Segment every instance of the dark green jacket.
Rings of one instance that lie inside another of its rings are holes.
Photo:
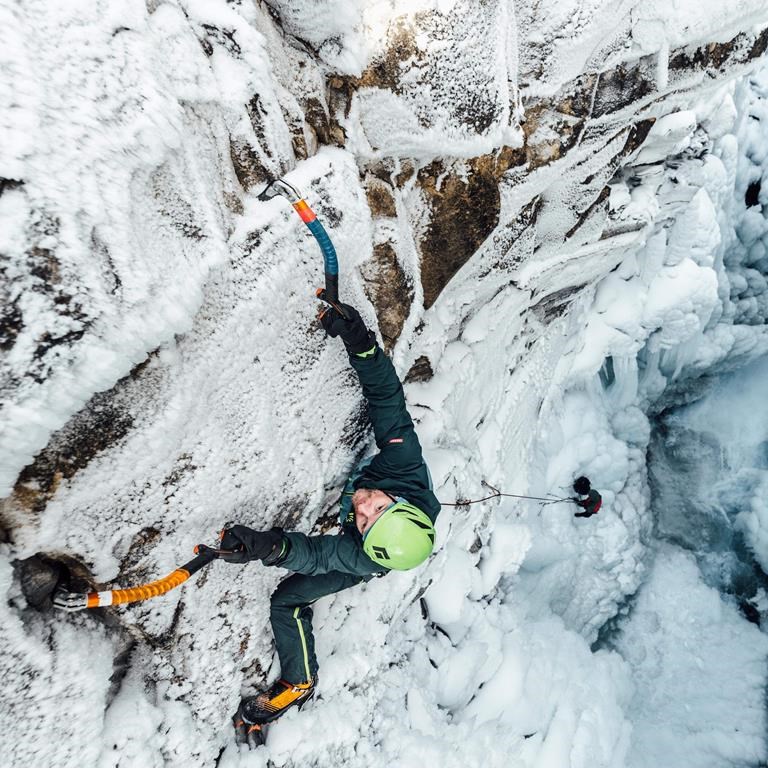
[[[379,451],[352,480],[345,489],[345,493],[358,488],[381,489],[395,496],[401,496],[424,511],[434,521],[440,511],[440,504],[431,489],[431,481],[414,426],[406,407],[402,386],[391,362],[384,352],[377,346],[371,356],[353,356],[350,362],[357,373],[366,399],[377,446]],[[307,536],[296,532],[286,533],[284,550],[272,564],[300,573],[313,575],[334,571],[364,576],[385,572],[381,565],[371,560],[363,550],[362,537],[356,529],[353,516],[342,521],[342,532],[338,535]]]

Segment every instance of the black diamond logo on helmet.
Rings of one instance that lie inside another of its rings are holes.
[[[376,546],[372,546],[372,550],[377,557],[381,559],[390,559],[386,549],[384,547]]]

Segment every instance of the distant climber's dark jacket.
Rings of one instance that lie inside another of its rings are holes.
[[[351,363],[358,375],[368,406],[368,410],[379,452],[351,478],[344,490],[347,501],[340,535],[309,536],[295,532],[284,533],[283,550],[264,560],[265,564],[278,565],[294,572],[312,575],[333,571],[364,576],[385,572],[385,568],[369,558],[363,549],[361,535],[356,527],[349,497],[357,488],[380,489],[394,496],[401,496],[421,509],[434,521],[440,510],[440,504],[431,489],[431,481],[414,426],[406,407],[402,386],[391,362],[379,346],[370,357],[352,356]]]
[[[586,499],[576,499],[574,500],[577,505],[583,508],[584,511],[575,513],[575,517],[589,517],[597,513],[601,507],[602,503],[602,497],[595,489],[591,489]]]

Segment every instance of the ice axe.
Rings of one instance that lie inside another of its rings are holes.
[[[143,601],[166,593],[179,586],[204,567],[223,555],[230,554],[231,550],[221,550],[201,544],[193,548],[197,556],[161,579],[134,587],[97,592],[77,593],[62,588],[58,589],[53,599],[54,607],[67,612],[76,612],[82,610]]]
[[[277,196],[281,196],[288,200],[315,238],[322,252],[324,261],[325,287],[317,289],[316,294],[318,298],[331,306],[345,318],[349,319],[348,314],[339,303],[338,288],[338,275],[339,271],[337,255],[331,240],[324,227],[297,188],[281,178],[277,178],[270,181],[258,196],[259,201],[265,202]]]

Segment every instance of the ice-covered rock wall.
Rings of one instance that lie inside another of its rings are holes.
[[[765,608],[764,575],[752,560],[762,556],[759,445],[765,438],[765,410],[761,403],[766,349],[765,282],[760,269],[767,223],[760,208],[760,195],[766,176],[764,145],[767,73],[764,69],[744,81],[711,115],[704,133],[694,131],[692,143],[678,156],[628,177],[631,205],[644,200],[660,206],[660,215],[642,249],[599,285],[594,306],[589,310],[584,349],[594,371],[600,364],[598,393],[613,407],[639,405],[651,421],[633,437],[648,448],[654,522],[653,538],[672,543],[652,547],[647,582],[614,621],[603,627],[601,647],[617,649],[633,667],[634,694],[625,711],[633,722],[631,766],[653,766],[661,761],[689,765],[758,763],[765,755],[764,638],[746,619],[759,624]],[[614,434],[639,421],[620,412],[614,422]],[[712,702],[702,709],[692,704],[696,700]]]
[[[648,554],[653,535],[645,463],[652,415],[695,395],[692,382],[764,354],[765,222],[765,163],[757,158],[768,121],[752,103],[763,82],[733,93],[735,79],[753,70],[768,46],[768,15],[759,0],[668,8],[665,3],[359,2],[182,1],[0,5],[0,249],[1,457],[4,689],[0,720],[14,762],[53,765],[244,765],[267,757],[240,755],[230,743],[229,718],[240,696],[274,674],[267,599],[281,572],[215,564],[185,587],[156,600],[99,615],[51,616],[44,587],[66,565],[72,585],[143,582],[171,570],[230,519],[258,527],[327,528],[345,474],[370,443],[358,390],[340,348],[317,329],[312,301],[322,273],[317,247],[282,200],[259,204],[254,194],[269,176],[288,173],[324,221],[340,254],[342,295],[376,327],[402,375],[441,500],[479,496],[481,479],[520,494],[563,493],[574,474],[585,472],[599,483],[607,502],[599,518],[575,524],[567,507],[498,502],[443,510],[438,552],[426,568],[378,581],[317,607],[322,687],[316,705],[274,727],[267,750],[276,765],[468,765],[482,753],[484,765],[643,765],[659,726],[651,717],[654,686],[669,694],[680,642],[670,630],[652,649],[664,663],[642,666],[644,628],[673,623],[674,603],[656,604],[653,590],[610,645],[590,653],[590,646],[645,579],[662,578]],[[724,745],[712,766],[766,758],[761,740],[765,639],[696,580],[695,568],[666,552],[657,566],[683,573],[671,595],[694,591],[711,625],[743,652],[744,682],[703,730]],[[732,672],[706,675],[714,651],[689,667],[712,696]],[[25,738],[30,721],[46,732],[44,741]],[[664,735],[691,733],[683,718]],[[686,755],[707,752],[694,737]]]

